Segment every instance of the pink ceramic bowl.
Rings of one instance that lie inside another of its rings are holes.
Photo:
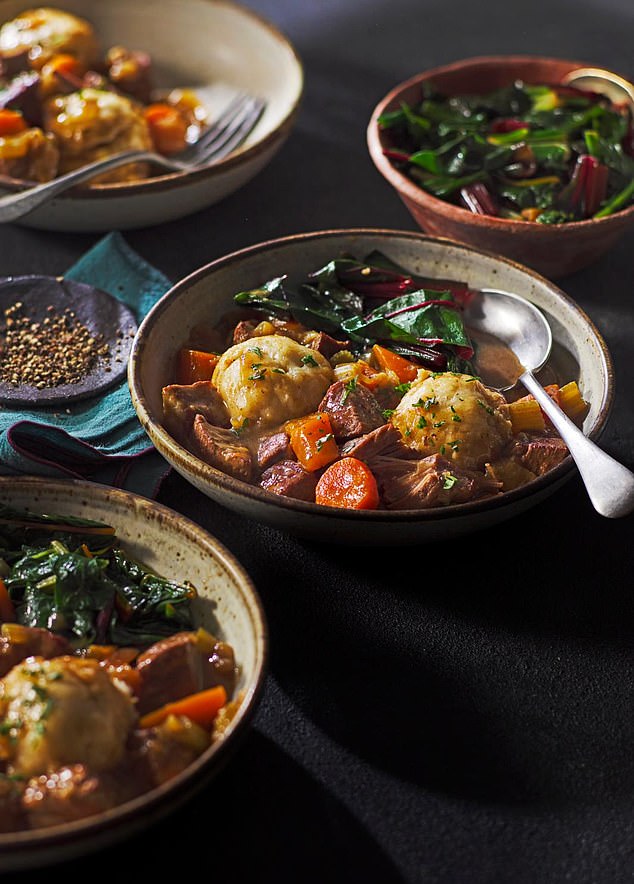
[[[446,94],[486,93],[520,79],[532,84],[558,82],[573,69],[590,66],[585,62],[530,56],[509,56],[474,57],[420,73],[394,87],[375,107],[367,131],[367,141],[370,155],[379,172],[394,189],[422,230],[430,234],[447,237],[506,257],[527,265],[549,278],[556,279],[586,267],[605,254],[634,223],[634,205],[602,219],[591,219],[567,224],[551,225],[480,215],[432,196],[399,171],[384,154],[384,149],[392,146],[390,132],[379,129],[378,118],[384,113],[399,108],[401,101],[413,104],[420,100],[421,83],[432,81],[437,89]]]

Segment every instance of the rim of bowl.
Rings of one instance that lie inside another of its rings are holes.
[[[366,132],[366,142],[371,159],[378,170],[389,183],[409,200],[426,208],[431,212],[449,217],[460,223],[506,232],[512,227],[521,227],[522,234],[536,237],[570,237],[576,231],[584,231],[598,227],[625,226],[634,220],[634,204],[603,218],[596,219],[592,218],[569,223],[542,225],[521,219],[508,219],[474,213],[467,209],[434,196],[418,186],[402,172],[397,169],[383,153],[384,141],[377,120],[384,113],[397,107],[401,94],[423,82],[452,73],[473,68],[494,68],[510,64],[551,64],[570,69],[592,66],[588,62],[534,55],[507,55],[474,56],[417,73],[392,87],[376,105],[372,112]]]
[[[537,272],[513,260],[473,246],[444,237],[432,236],[420,232],[378,228],[342,228],[299,233],[264,241],[225,255],[199,268],[176,283],[156,304],[141,322],[133,343],[129,360],[128,381],[132,400],[140,422],[156,447],[176,469],[197,477],[220,493],[224,492],[262,504],[295,512],[357,522],[382,523],[436,522],[503,508],[533,496],[572,473],[575,465],[570,454],[552,470],[522,487],[505,492],[501,496],[441,507],[394,510],[347,510],[277,496],[261,488],[234,478],[207,464],[178,443],[152,414],[139,379],[137,367],[143,359],[143,351],[153,325],[175,297],[195,283],[211,276],[216,270],[240,263],[244,258],[293,244],[299,246],[318,239],[345,237],[377,236],[389,239],[404,239],[419,243],[432,242],[474,255],[486,257],[520,271],[548,288],[582,319],[595,339],[602,357],[606,380],[604,399],[590,435],[592,439],[599,438],[605,427],[614,402],[614,369],[611,356],[601,333],[583,309],[556,285]]]
[[[298,89],[284,116],[272,130],[252,144],[244,146],[211,166],[182,171],[166,172],[132,182],[121,182],[76,186],[57,196],[57,201],[67,198],[87,200],[97,198],[119,198],[123,196],[134,196],[163,191],[179,187],[184,181],[195,182],[221,174],[254,159],[267,150],[277,141],[286,136],[298,113],[304,95],[305,72],[303,63],[295,47],[284,33],[274,24],[259,13],[232,0],[211,0],[215,4],[234,8],[240,13],[263,26],[292,55],[298,70]],[[19,192],[30,188],[37,182],[26,179],[18,179],[0,173],[0,187],[11,192]]]
[[[228,727],[224,738],[208,747],[203,754],[172,779],[130,800],[91,817],[50,827],[0,834],[0,865],[5,854],[16,855],[22,850],[59,847],[71,854],[71,845],[100,835],[104,838],[110,830],[118,830],[125,822],[138,818],[141,810],[150,815],[156,807],[157,814],[169,813],[166,803],[178,795],[187,797],[197,780],[203,780],[208,773],[223,764],[252,719],[263,692],[269,654],[269,634],[267,618],[255,584],[241,563],[225,545],[206,529],[189,518],[159,502],[127,490],[79,479],[59,479],[36,476],[0,476],[0,490],[16,487],[35,494],[46,494],[47,490],[63,495],[68,499],[81,496],[88,501],[97,497],[104,503],[112,500],[120,507],[135,512],[151,512],[160,514],[171,523],[178,521],[179,528],[192,540],[199,544],[233,576],[241,594],[256,637],[254,678],[246,690],[237,714]],[[25,861],[20,867],[33,865]]]

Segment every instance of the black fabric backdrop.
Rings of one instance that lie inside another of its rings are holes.
[[[98,868],[109,878],[243,882],[368,882],[617,884],[634,880],[632,714],[634,610],[632,600],[634,516],[611,522],[595,514],[577,477],[535,509],[502,526],[454,543],[399,550],[329,547],[293,538],[229,514],[172,474],[160,499],[209,528],[243,563],[259,588],[270,626],[270,672],[254,725],[220,777],[175,814],[122,845],[57,867],[69,879],[91,877]],[[270,19],[291,38],[305,66],[306,92],[295,130],[279,154],[257,179],[218,205],[174,224],[124,233],[130,244],[174,280],[233,249],[298,231],[350,226],[415,228],[405,209],[379,176],[366,154],[365,130],[373,106],[392,85],[421,69],[474,55],[505,52],[578,58],[634,75],[634,4],[629,0],[541,0],[521,5],[495,0],[251,0],[247,5]],[[630,468],[634,468],[633,269],[634,230],[602,262],[559,282],[595,322],[613,355],[617,400],[601,445]],[[56,234],[12,226],[0,229],[0,274],[60,273],[96,241],[97,235]],[[19,875],[21,881],[39,880],[40,870]]]

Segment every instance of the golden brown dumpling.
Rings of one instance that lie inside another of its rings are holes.
[[[229,348],[220,358],[215,368],[212,380],[226,404],[233,427],[256,426],[262,428],[279,425],[285,421],[308,413],[316,409],[334,376],[329,361],[317,351],[303,345],[286,336],[272,334],[246,340]]]
[[[392,414],[392,423],[399,429],[406,444],[425,456],[439,453],[464,469],[479,469],[497,456],[513,435],[507,403],[501,394],[485,386],[474,377],[457,373],[432,374],[420,370],[419,375]]]
[[[53,135],[45,134],[40,128],[29,128],[22,132],[0,138],[0,173],[16,178],[40,182],[46,182],[55,177],[57,173],[59,158],[59,150]]]
[[[123,757],[128,734],[138,719],[132,698],[115,684],[96,660],[71,656],[63,656],[48,660],[40,657],[30,657],[13,667],[0,683],[0,710],[2,714],[3,734],[9,737],[3,745],[12,775],[34,776],[70,763],[81,761],[94,771],[106,770],[117,764]]]
[[[60,153],[59,173],[62,174],[107,156],[129,149],[152,150],[152,139],[140,105],[125,96],[109,91],[85,87],[79,92],[56,96],[46,102],[44,112],[44,128],[53,133],[59,145]],[[93,181],[98,183],[135,180],[147,176],[147,164],[133,163],[96,177]]]
[[[59,9],[47,7],[40,7],[24,11],[13,19],[4,23],[0,29],[0,55],[14,56],[27,51],[32,66],[38,69],[55,54],[64,53],[75,55],[87,68],[97,64],[100,54],[100,46],[93,27],[88,21]]]

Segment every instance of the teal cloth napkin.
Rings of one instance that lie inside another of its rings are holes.
[[[136,416],[126,379],[102,394],[60,408],[30,408],[0,407],[0,474],[26,474],[67,478],[79,478],[126,488],[151,497],[155,496],[162,479],[169,469],[166,462],[153,447]],[[66,278],[93,285],[108,292],[122,301],[133,311],[138,322],[171,286],[171,281],[134,251],[118,231],[103,237],[75,264],[64,274]]]

